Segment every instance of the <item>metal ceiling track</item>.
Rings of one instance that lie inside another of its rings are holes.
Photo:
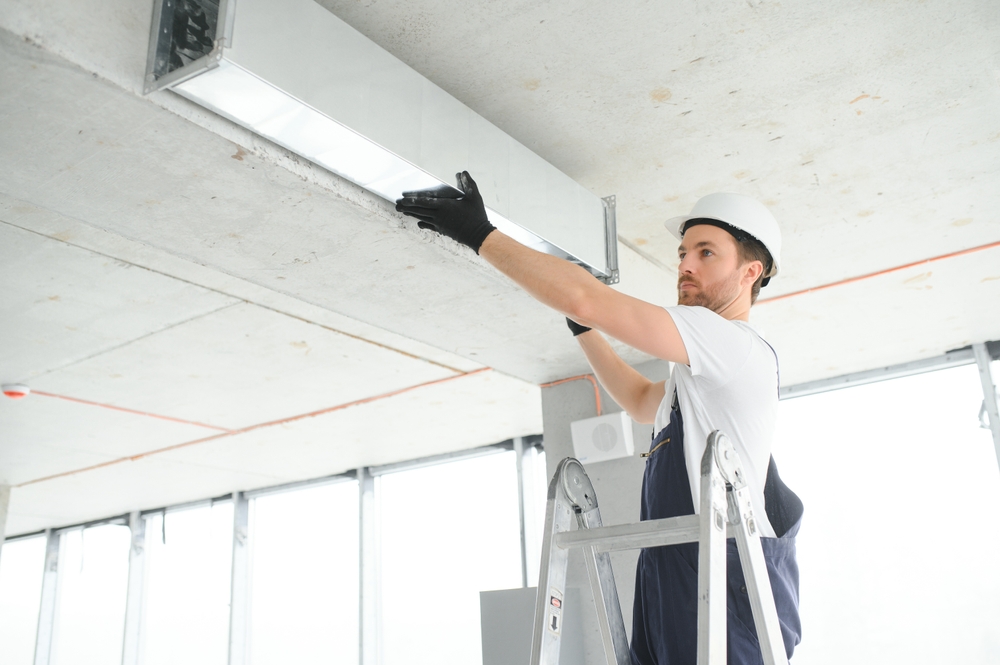
[[[895,365],[857,372],[819,380],[781,387],[779,393],[782,400],[800,397],[918,374],[978,363],[982,368],[982,362],[976,357],[975,344],[946,352],[942,355]],[[990,341],[981,344],[986,357],[1000,361],[1000,341]]]
[[[456,170],[468,170],[477,181],[493,224],[527,246],[577,263],[607,284],[619,281],[614,198],[595,195],[312,0],[155,0],[144,92],[168,88],[388,200],[395,201],[405,191],[437,187],[454,196],[462,194],[452,184]]]

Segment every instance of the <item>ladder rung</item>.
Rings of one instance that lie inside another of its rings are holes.
[[[699,541],[700,531],[700,518],[694,515],[652,520],[631,524],[609,526],[561,532],[554,535],[553,543],[562,549],[593,545],[599,552],[635,549]]]

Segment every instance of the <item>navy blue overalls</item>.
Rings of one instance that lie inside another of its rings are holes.
[[[633,665],[695,665],[697,658],[698,542],[642,549],[637,566],[631,651]],[[786,651],[790,659],[802,633],[798,611],[798,569],[795,557],[795,538],[801,522],[802,502],[781,481],[771,457],[764,492],[767,515],[778,537],[761,539]],[[691,491],[685,463],[682,419],[675,391],[669,424],[653,439],[643,477],[640,519],[647,520],[694,514]],[[733,665],[763,664],[735,539],[728,539],[727,547],[728,664]]]

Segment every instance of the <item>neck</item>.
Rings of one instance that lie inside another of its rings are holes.
[[[727,320],[738,320],[748,322],[752,304],[750,300],[750,295],[748,291],[741,291],[739,295],[731,302],[715,312]]]

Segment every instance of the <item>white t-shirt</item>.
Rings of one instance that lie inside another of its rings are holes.
[[[714,430],[721,430],[734,444],[745,472],[762,537],[774,537],[774,531],[766,517],[763,492],[775,428],[778,397],[777,361],[773,351],[750,324],[740,321],[729,321],[705,307],[676,306],[667,308],[685,345],[690,365],[674,363],[665,387],[665,396],[657,411],[655,426],[657,433],[669,423],[672,396],[676,387],[684,428],[685,459],[695,512],[700,508],[700,463],[707,444],[707,437]]]

